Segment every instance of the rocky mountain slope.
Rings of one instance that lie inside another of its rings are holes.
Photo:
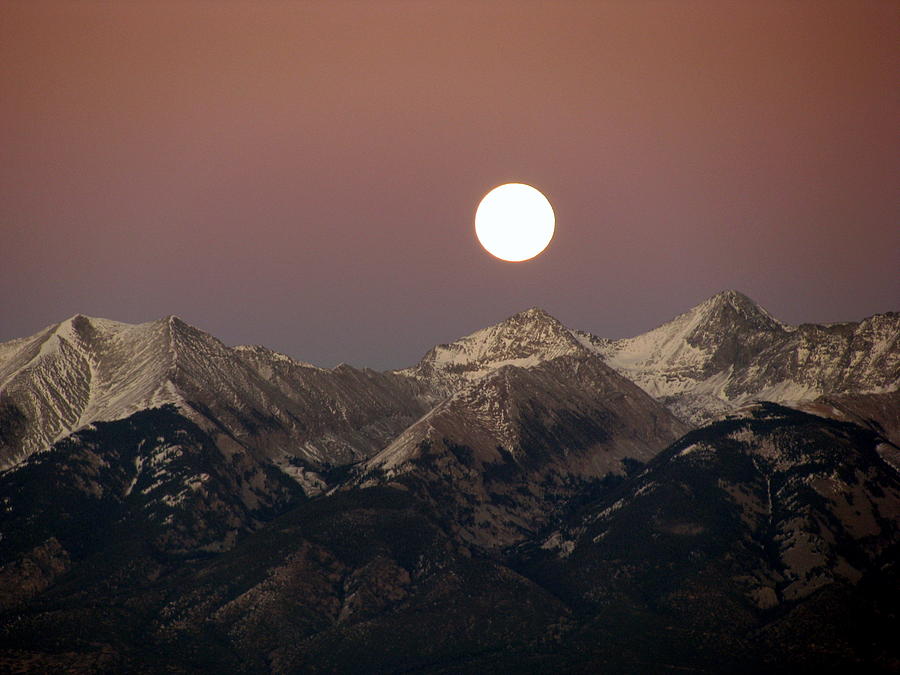
[[[370,456],[427,410],[432,397],[413,379],[344,366],[331,370],[320,369],[259,347],[231,347],[174,317],[136,326],[78,315],[29,338],[0,345],[0,461],[7,469],[93,422],[123,419],[138,411],[170,404],[221,442],[237,444],[253,455],[276,465],[299,481],[307,492],[316,493],[324,484],[320,474],[328,468]]]
[[[478,331],[448,344],[438,345],[428,352],[418,364],[399,373],[411,378],[428,382],[433,389],[449,395],[464,385],[505,366],[528,368],[561,356],[590,354],[592,350],[585,347],[572,331],[540,308],[532,308],[512,316],[498,324]]]
[[[747,297],[735,291],[725,291],[655,329],[636,337],[618,340],[606,340],[583,334],[583,338],[601,354],[610,366],[632,380],[688,422],[703,423],[755,399],[786,403],[813,400],[825,394],[856,394],[893,392],[900,388],[900,312],[875,315],[862,321],[827,325],[804,324],[796,327],[781,323]]]
[[[238,539],[228,552],[176,558],[118,530],[105,530],[67,559],[52,542],[29,558],[33,567],[57,570],[30,601],[0,615],[0,667],[41,672],[64,668],[79,672],[352,672],[613,672],[894,672],[900,660],[896,647],[900,510],[900,475],[876,453],[877,435],[860,427],[765,404],[685,436],[636,473],[599,494],[589,487],[571,500],[573,508],[539,535],[513,548],[487,555],[453,528],[445,513],[404,483],[343,491],[299,503],[265,526]]]
[[[782,672],[839,671],[852,665],[886,673],[900,663],[885,634],[899,625],[895,605],[900,587],[900,474],[877,453],[878,436],[855,425],[823,419],[772,404],[759,404],[688,435],[659,455],[646,469],[611,494],[586,507],[538,543],[520,550],[521,571],[591,618],[572,640],[598,659],[611,642],[625,661],[657,665],[665,658],[676,667],[712,672]],[[655,627],[656,640],[630,633],[635,624]],[[601,618],[610,613],[624,624]]]
[[[589,484],[597,484],[645,462],[687,430],[686,426],[639,388],[610,369],[596,356],[585,354],[552,357],[528,368],[504,365],[467,384],[398,436],[387,448],[357,468],[358,479],[350,485],[403,484],[452,522],[457,535],[484,548],[503,547],[536,533],[573,496]]]
[[[440,503],[447,522],[465,514],[464,522],[451,527],[482,548],[497,548],[534,533],[582,486],[625,471],[627,461],[644,462],[686,429],[661,406],[573,340],[560,324],[542,312],[525,312],[490,330],[503,339],[478,352],[486,374],[467,378],[431,373],[380,373],[343,366],[330,370],[313,367],[260,347],[231,347],[173,317],[137,326],[77,316],[31,338],[4,345],[2,401],[7,413],[2,426],[8,470],[0,475],[0,497],[6,506],[0,522],[0,565],[10,591],[4,606],[16,607],[106,544],[86,530],[138,533],[153,556],[192,556],[230,549],[239,540],[291,506],[345,484],[397,483],[397,471],[410,474],[402,479],[431,495],[444,488],[451,497]],[[431,445],[435,420],[443,420],[444,436],[435,439],[433,469],[463,456],[471,484],[447,485],[447,473],[424,470],[423,448]],[[512,365],[503,352],[519,333],[527,364]],[[562,334],[578,356],[561,357],[553,338]],[[391,455],[399,469],[388,472],[381,460],[368,465],[364,459]],[[493,461],[487,482],[478,473]],[[522,489],[521,482],[536,482],[533,490]]]
[[[238,539],[304,497],[301,488],[292,479],[269,464],[257,460],[237,446],[216,445],[211,437],[171,406],[141,411],[123,420],[97,423],[65,438],[15,470],[0,474],[0,562],[0,609],[14,609],[51,584],[60,575],[89,560],[98,551],[134,546],[150,555],[170,557],[205,554],[230,549]],[[125,560],[126,569],[135,562]]]
[[[727,291],[643,336],[614,342],[572,330],[537,308],[433,350],[409,370],[382,373],[343,366],[324,370],[259,347],[231,347],[173,317],[136,326],[78,316],[29,337],[0,345],[0,604],[0,670],[98,672],[548,672],[702,672],[895,671],[900,665],[895,646],[900,527],[898,314],[883,314],[851,325],[786,327],[742,295]],[[793,409],[752,400],[792,401]]]
[[[900,389],[900,313],[880,314],[853,324],[785,326],[740,293],[729,291],[717,295],[661,327],[634,338],[612,341],[569,329],[540,309],[531,309],[457,341],[433,348],[416,366],[389,374],[341,366],[332,370],[316,368],[261,347],[230,347],[174,317],[136,326],[78,315],[29,337],[0,344],[0,466],[10,467],[92,422],[121,419],[137,411],[172,403],[204,428],[221,432],[270,456],[279,466],[303,465],[311,491],[322,487],[321,469],[372,457],[419,417],[464,386],[504,366],[529,368],[560,356],[600,355],[609,365],[689,422],[700,423],[756,399],[785,403],[813,400],[823,395],[886,393]]]
[[[446,533],[444,525],[404,489],[377,488],[343,493],[301,504],[221,555],[177,562],[113,543],[107,552],[72,570],[26,607],[0,616],[0,669],[84,672],[230,672],[253,673],[325,672],[360,673],[433,670],[441,664],[460,666],[499,647],[514,649],[541,641],[546,628],[566,619],[569,611],[548,592],[499,561],[475,555]],[[120,567],[123,558],[131,563],[127,571]]]

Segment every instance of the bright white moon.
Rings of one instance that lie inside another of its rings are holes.
[[[527,260],[536,256],[546,248],[553,236],[555,227],[555,216],[551,205],[542,193],[529,185],[518,183],[509,183],[493,188],[480,202],[475,215],[475,229],[479,242],[489,253],[505,261],[516,262]]]

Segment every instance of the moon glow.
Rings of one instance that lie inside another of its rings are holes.
[[[481,201],[475,213],[475,227],[478,240],[489,253],[503,261],[518,262],[534,258],[546,248],[553,236],[555,228],[555,216],[551,205],[544,195],[533,187],[520,183],[509,183],[493,188]]]

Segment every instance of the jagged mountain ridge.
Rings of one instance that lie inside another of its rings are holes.
[[[432,349],[416,366],[396,372],[428,381],[434,388],[447,393],[506,364],[528,368],[558,356],[594,353],[601,356],[612,368],[644,389],[684,420],[699,425],[757,399],[789,404],[812,401],[824,395],[882,394],[900,390],[900,312],[877,314],[860,321],[826,325],[808,324],[793,327],[778,320],[748,297],[736,291],[725,291],[715,295],[667,323],[636,337],[612,340],[569,328],[539,308],[528,309],[494,326]]]
[[[883,393],[900,389],[900,313],[879,314],[854,324],[785,326],[740,293],[729,291],[716,295],[668,323],[635,338],[608,340],[570,329],[540,309],[531,309],[451,343],[437,346],[412,368],[386,373],[351,368],[321,369],[260,347],[229,347],[174,317],[135,326],[78,315],[27,338],[0,344],[0,462],[7,468],[93,421],[119,420],[140,409],[172,403],[206,428],[217,429],[260,451],[315,493],[327,487],[320,471],[371,457],[390,444],[403,429],[456,391],[504,366],[529,368],[559,356],[597,354],[685,420],[700,423],[756,399],[793,404],[827,395]]]
[[[439,417],[446,408],[457,410],[456,429],[465,429],[474,410],[483,418],[486,443],[474,441],[471,433],[448,433],[458,443],[469,443],[482,455],[506,444],[502,468],[508,480],[494,482],[489,494],[480,485],[466,494],[481,517],[469,540],[490,549],[532,534],[580,485],[624,470],[623,460],[646,461],[685,429],[668,412],[578,344],[561,325],[543,312],[519,314],[494,331],[504,345],[503,366],[466,378],[376,372],[343,366],[330,370],[304,364],[261,347],[230,347],[174,317],[136,326],[78,316],[49,328],[31,339],[6,344],[2,401],[7,413],[2,431],[11,471],[5,486],[11,493],[12,523],[25,508],[16,498],[20,477],[48,474],[58,485],[73,484],[64,502],[74,511],[92,510],[95,499],[107,500],[115,513],[123,509],[155,540],[168,538],[158,531],[166,519],[150,517],[155,513],[183,514],[177,503],[202,504],[192,511],[211,514],[176,537],[183,554],[230,548],[237,538],[259,526],[257,512],[276,513],[302,496],[313,497],[339,485],[343,474],[330,472],[371,457],[409,435],[420,445],[421,420]],[[52,550],[60,560],[71,553],[72,542],[50,528],[41,540],[22,540],[3,557],[26,560]],[[106,431],[113,422],[125,429],[135,423],[148,437],[124,454],[121,448],[102,449],[117,436]],[[553,485],[525,498],[508,479],[539,478]],[[200,440],[180,444],[153,426],[195,428]],[[557,363],[563,350],[552,339],[561,337],[584,363]],[[618,397],[619,410],[610,411],[608,399],[589,400],[602,389]],[[516,332],[534,328],[534,340],[510,346]],[[299,490],[288,490],[272,476],[273,469],[295,482]],[[234,506],[222,496],[222,484],[236,488]],[[536,371],[509,363],[509,349]],[[168,407],[172,420],[163,415],[138,416]],[[573,457],[561,462],[552,458],[555,449]],[[205,527],[218,516],[225,525]],[[509,413],[503,420],[490,418],[502,411]],[[541,438],[544,423],[552,430]],[[137,499],[141,509],[128,510]],[[469,407],[454,408],[463,399]]]
[[[0,347],[0,435],[7,467],[90,421],[121,418],[140,408],[170,403],[185,407],[195,419],[205,415],[240,439],[261,426],[272,426],[266,445],[277,448],[275,461],[315,491],[325,486],[314,468],[350,462],[376,454],[407,424],[462,386],[504,365],[529,367],[563,354],[599,353],[613,366],[682,416],[697,422],[758,397],[777,401],[810,400],[823,393],[867,392],[898,388],[897,315],[878,315],[856,325],[786,327],[739,293],[724,292],[646,335],[612,342],[569,329],[539,309],[529,310],[453,343],[434,348],[413,369],[381,374],[344,367],[333,370],[319,369],[259,347],[229,347],[173,317],[137,326],[78,316],[27,339],[13,341]],[[811,354],[826,353],[815,366],[810,368]],[[816,339],[824,336],[825,349],[816,348]],[[215,405],[209,405],[209,391],[216,390]],[[858,357],[871,347],[871,358]]]
[[[445,394],[506,364],[528,368],[561,355],[598,354],[615,370],[641,387],[684,420],[699,425],[755,400],[794,404],[828,395],[886,394],[900,389],[900,312],[873,315],[861,321],[826,325],[808,324],[793,327],[778,320],[748,297],[736,291],[725,291],[715,295],[667,323],[636,337],[612,340],[569,328],[537,307],[517,314],[500,323],[431,350],[416,366],[397,372],[426,381]]]
[[[616,371],[631,379],[687,421],[700,424],[757,399],[783,403],[814,400],[822,395],[884,393],[900,389],[900,312],[878,314],[861,321],[827,325],[805,324],[794,327],[781,323],[747,297],[735,291],[726,291],[713,297],[667,323],[636,337],[612,340],[581,334]]]
[[[172,404],[205,429],[245,446],[251,453],[265,457],[306,483],[305,489],[315,491],[321,482],[315,471],[369,456],[428,409],[429,395],[410,378],[344,366],[331,370],[320,369],[263,348],[227,347],[217,339],[173,317],[135,326],[77,315],[28,339],[5,344],[0,365],[0,457],[5,467],[13,466],[71,433],[94,422],[122,419],[140,410]]]
[[[590,354],[589,350],[581,343],[572,331],[542,309],[531,308],[510,317],[499,323],[448,343],[434,347],[415,366],[398,372],[409,377],[426,381],[435,389],[449,395],[464,385],[505,366],[528,368],[560,356]]]
[[[588,353],[564,326],[543,311],[534,309],[516,315],[501,323],[450,344],[436,347],[414,368],[383,374],[342,365],[334,369],[321,369],[259,346],[227,347],[218,340],[173,316],[138,326],[77,315],[31,337],[0,344],[0,407],[10,428],[0,439],[11,438],[0,451],[7,467],[93,421],[119,420],[138,410],[171,403],[195,416],[208,412],[237,436],[246,435],[254,420],[226,420],[221,417],[242,415],[262,423],[271,416],[283,427],[301,426],[307,415],[319,418],[308,425],[322,432],[315,439],[301,438],[303,459],[331,465],[348,463],[373,454],[400,429],[393,425],[348,443],[344,436],[394,417],[417,417],[461,387],[504,365],[528,367],[562,354]],[[360,397],[381,408],[371,421],[353,414]],[[28,420],[26,431],[13,436],[20,419]],[[337,431],[327,428],[343,420],[353,424]]]
[[[410,449],[419,451],[424,420],[456,415],[450,435],[473,449],[440,438],[436,466],[469,452],[478,464],[464,467],[473,479],[469,486],[448,484],[443,474],[418,471],[406,487],[422,508],[432,511],[462,549],[494,550],[535,533],[577,490],[609,474],[623,474],[623,460],[646,461],[685,429],[665,409],[578,344],[560,324],[544,313],[531,311],[512,318],[494,331],[507,352],[482,351],[484,372],[463,377],[363,371],[344,366],[329,370],[309,366],[260,347],[230,347],[173,317],[137,327],[77,316],[7,350],[4,402],[38,420],[49,410],[44,437],[56,441],[0,475],[0,496],[5,506],[0,522],[0,579],[8,593],[0,594],[0,607],[15,610],[88,564],[93,556],[127,556],[129,568],[140,572],[177,566],[176,559],[227,551],[280,513],[332,487],[327,469],[352,463],[406,434],[417,438]],[[375,468],[363,463],[369,481],[395,487],[411,476],[373,476]],[[475,475],[505,443],[487,486]],[[66,386],[86,373],[90,376],[79,396],[69,401]],[[486,445],[467,431],[473,413],[480,416]],[[462,502],[462,509],[477,516],[457,527],[452,512]],[[123,365],[128,349],[152,362],[142,370],[140,358]],[[441,490],[453,497],[443,503],[423,498]],[[37,397],[21,383],[40,377]],[[535,339],[514,344],[516,333],[526,334],[533,327]],[[288,466],[277,462],[292,442],[294,447]],[[420,451],[402,461],[407,468],[423,458]],[[533,491],[521,490],[521,481],[540,480]]]
[[[29,421],[28,429],[5,442],[2,459],[5,466],[10,466],[90,422],[123,417],[140,409],[164,404],[181,402],[176,392],[166,388],[167,373],[175,364],[170,320],[163,320],[138,327],[101,319],[93,320],[80,314],[27,338],[7,343],[0,352],[0,402],[7,417],[16,414]]]

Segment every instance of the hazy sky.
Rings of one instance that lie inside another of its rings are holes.
[[[0,341],[23,336],[78,312],[136,323],[174,314],[230,343],[258,343],[324,366],[343,361],[380,368],[413,364],[428,348],[539,305],[568,325],[613,338],[645,331],[722,289],[738,288],[787,322],[852,320],[900,307],[900,48],[900,2],[773,1],[469,2],[461,0],[375,2],[50,2],[5,0],[0,6]],[[558,217],[556,236],[544,254],[529,263],[503,263],[484,253],[474,237],[473,213],[484,192],[510,180],[532,184],[549,196]]]

